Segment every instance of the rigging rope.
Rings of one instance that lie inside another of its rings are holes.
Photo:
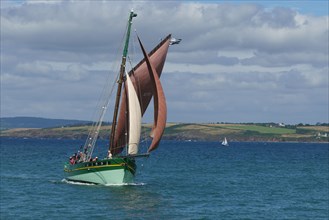
[[[95,146],[96,142],[98,138],[100,129],[102,125],[105,115],[107,109],[111,101],[111,98],[117,81],[120,73],[115,74],[115,80],[110,80],[111,73],[115,71],[110,71],[108,75],[100,97],[93,118],[97,120],[94,120],[83,148],[84,154],[85,152],[85,158],[84,156],[83,161],[89,161],[92,156]],[[117,69],[119,69],[120,52],[120,48],[122,51],[125,34],[124,32],[122,39],[121,40],[121,46],[118,46],[117,51],[117,55],[115,61],[112,65],[112,70]],[[112,82],[112,86],[110,87],[110,82]],[[126,29],[127,31],[128,24],[126,25]],[[110,88],[112,89],[108,90],[109,86]]]

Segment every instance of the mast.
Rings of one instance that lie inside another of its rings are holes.
[[[131,10],[129,17],[128,24],[127,32],[126,36],[124,49],[123,52],[119,78],[117,83],[118,83],[117,93],[116,98],[115,106],[112,123],[111,134],[110,139],[110,143],[109,150],[113,149],[114,147],[114,140],[116,128],[117,118],[118,111],[121,94],[123,79],[123,78],[125,71],[126,58],[128,51],[128,49],[130,34],[132,22],[133,17],[135,17],[138,15],[132,11],[134,10]]]

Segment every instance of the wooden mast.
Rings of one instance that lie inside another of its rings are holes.
[[[128,24],[126,39],[125,40],[125,44],[123,52],[119,78],[117,83],[118,83],[115,106],[112,123],[111,134],[110,139],[110,143],[109,150],[115,149],[114,148],[114,140],[116,128],[117,120],[117,116],[119,108],[119,104],[121,95],[122,86],[124,73],[125,73],[126,58],[128,51],[128,49],[130,34],[132,22],[133,17],[135,17],[138,15],[132,11],[134,10],[131,10],[129,17]]]

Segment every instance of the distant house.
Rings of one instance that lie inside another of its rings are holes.
[[[281,127],[285,127],[285,124],[283,123],[279,123],[278,126]]]
[[[328,137],[328,133],[324,133],[318,132],[317,135],[317,137],[323,137],[327,138]]]

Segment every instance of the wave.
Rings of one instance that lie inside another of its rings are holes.
[[[0,177],[2,179],[12,179],[29,180],[37,180],[44,179],[38,175],[34,174],[2,174]]]

